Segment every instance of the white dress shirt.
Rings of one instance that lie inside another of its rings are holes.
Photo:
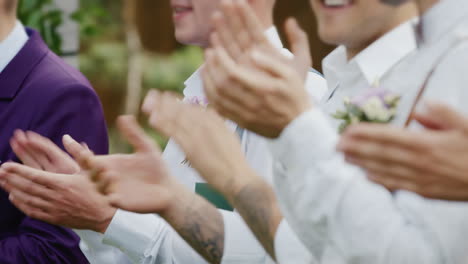
[[[0,73],[5,69],[7,65],[11,62],[18,53],[21,50],[28,40],[28,36],[23,25],[18,20],[15,26],[8,36],[2,41],[0,41]]]
[[[335,111],[343,107],[343,99],[348,96],[356,95],[368,89],[376,82],[386,77],[393,69],[413,56],[417,47],[414,35],[414,28],[416,21],[412,20],[396,28],[376,41],[360,53],[352,60],[348,61],[345,47],[339,47],[324,59],[323,66],[329,88],[327,96],[323,97],[321,105],[331,115]],[[275,239],[275,248],[278,263],[316,263],[319,259],[323,263],[341,263],[339,255],[334,252],[332,247],[323,248],[326,256],[315,254],[311,255],[308,251],[299,241],[287,222],[283,221],[279,227]],[[306,134],[315,140],[326,145],[328,140],[336,134],[336,130],[332,129],[320,135],[311,135],[308,130],[304,127],[293,130],[298,133],[290,136],[287,143],[283,139],[279,142],[272,141],[270,145],[276,158],[288,159],[274,164],[277,175],[278,173],[277,165],[281,167],[283,163],[294,162],[301,159],[305,162],[304,166],[311,163],[310,150],[304,156],[305,145],[293,153],[287,146],[295,140],[301,140]],[[282,179],[275,175],[275,185],[277,189],[284,184],[293,184],[290,182]],[[287,179],[293,181],[295,188],[300,188],[303,182],[291,178]],[[329,190],[323,186],[318,186],[322,191],[316,195],[321,195]],[[317,149],[312,153],[318,153],[317,158],[322,158],[321,149]],[[279,189],[277,194],[281,197],[283,190]],[[297,147],[303,143],[298,143],[291,145]],[[338,127],[338,120],[334,126]],[[288,128],[283,134],[287,134]],[[295,230],[301,233],[302,230]],[[309,194],[311,198],[314,194]]]
[[[385,189],[368,181],[363,171],[345,162],[341,154],[334,151],[338,137],[336,123],[331,122],[328,114],[331,110],[325,104],[325,110],[313,109],[303,114],[290,124],[278,140],[273,141],[271,146],[275,161],[274,181],[285,217],[309,250],[323,263],[448,263],[453,264],[466,263],[468,251],[468,204],[425,199],[415,194],[403,191],[392,194]],[[411,57],[402,61],[385,77],[381,79],[381,86],[399,93],[403,96],[395,124],[401,126],[406,120],[416,97],[429,72],[436,66],[436,71],[429,83],[423,97],[445,102],[463,112],[468,113],[467,101],[468,97],[466,86],[468,79],[465,66],[468,59],[468,42],[457,45],[468,34],[468,1],[442,0],[421,19],[424,26],[423,43],[418,43],[421,48]],[[382,50],[382,56],[388,56],[387,50]],[[441,54],[444,59],[438,64]],[[419,129],[415,124],[410,129]],[[406,40],[399,39],[400,44]],[[347,89],[348,85],[340,84]]]
[[[161,218],[155,215],[142,215],[118,210],[102,239],[103,243],[118,248],[128,256],[133,263],[180,263],[185,264],[208,263],[196,252]],[[251,232],[238,213],[221,210],[225,226],[225,245],[222,263],[241,263],[250,264],[269,263],[273,262]],[[246,130],[242,137],[242,143],[247,159],[252,167],[269,182],[272,183],[272,158],[268,148],[267,140]],[[165,160],[173,175],[177,177],[182,183],[194,190],[197,183],[203,182],[202,178],[190,167],[184,164],[185,155],[174,141],[170,140],[163,154]],[[204,98],[203,83],[198,69],[185,83],[184,95],[186,99],[195,97]],[[325,80],[318,74],[311,71],[307,80],[307,86],[313,99],[317,101],[325,94],[327,87]],[[95,252],[95,258],[100,260],[94,263],[116,263],[111,261],[119,254],[112,249],[101,244],[101,249]],[[274,27],[265,32],[272,43],[279,48],[283,47],[278,34]],[[228,126],[235,130],[237,126],[231,122],[227,122]],[[92,237],[90,236],[82,236],[83,241]],[[286,49],[282,51],[291,55]],[[93,239],[98,242],[102,241]]]

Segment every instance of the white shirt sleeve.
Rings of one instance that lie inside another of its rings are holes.
[[[74,230],[79,236],[81,240],[80,243],[80,248],[87,258],[90,264],[127,264],[131,263],[128,257],[122,252],[116,248],[102,243],[103,238],[103,234],[88,230]]]
[[[335,150],[338,137],[336,130],[331,126],[326,116],[320,110],[314,109],[300,116],[287,127],[279,139],[272,141],[270,145],[275,161],[274,185],[284,214],[291,227],[316,259],[323,261],[324,255],[329,255],[330,249],[346,263],[352,262],[367,263],[442,263],[439,255],[437,241],[432,240],[430,232],[424,228],[424,224],[411,222],[405,215],[410,214],[395,205],[393,195],[385,189],[368,181],[361,170],[346,163],[341,155]]]
[[[117,211],[105,233],[103,239],[103,243],[118,248],[128,256],[133,263],[151,263],[146,261],[146,259],[155,259],[158,257],[159,249],[165,246],[165,239],[169,232],[168,226],[163,219],[153,214],[138,214],[121,210],[117,210]]]
[[[274,262],[263,248],[239,214],[222,210],[220,210],[223,216],[225,231],[225,235],[224,252],[222,262],[224,264],[235,264],[239,263],[248,264],[269,264]]]
[[[305,247],[290,227],[286,220],[283,219],[278,228],[277,232],[275,236],[275,252],[276,258],[278,263],[282,264],[301,263],[311,264],[318,263]]]
[[[181,237],[177,233],[174,229],[161,218],[156,215],[144,215],[118,210],[107,230],[102,243],[113,246],[121,250],[130,258],[133,263],[152,264],[156,263],[161,264],[207,264],[207,261],[202,257]],[[225,224],[225,245],[222,263],[270,264],[274,263],[258,242],[242,219],[237,213],[221,210]],[[108,261],[101,263],[112,263]]]

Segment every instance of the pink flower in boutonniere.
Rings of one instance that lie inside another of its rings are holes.
[[[339,128],[340,133],[344,131],[349,125],[356,124],[360,122],[379,123],[389,123],[395,118],[400,100],[401,96],[379,87],[375,87],[370,89],[363,94],[350,99],[346,98],[344,99],[345,111],[338,111],[332,116],[335,118],[343,121]]]
[[[186,102],[193,105],[199,105],[205,107],[209,104],[207,99],[203,97],[193,96],[192,97],[188,97],[186,98]]]

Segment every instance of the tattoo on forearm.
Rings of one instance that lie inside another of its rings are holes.
[[[201,255],[210,263],[221,263],[224,247],[224,223],[221,215],[216,208],[201,198],[197,198],[193,203],[187,206],[181,226],[178,231],[181,236]]]
[[[234,198],[235,207],[242,216],[265,249],[273,259],[276,259],[274,247],[274,239],[278,225],[282,218],[279,208],[277,206],[276,200],[273,192],[269,186],[262,185],[247,185],[236,194]]]

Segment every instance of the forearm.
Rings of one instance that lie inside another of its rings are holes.
[[[224,249],[224,224],[222,216],[218,210],[207,201],[201,197],[191,192],[184,187],[179,185],[175,193],[177,194],[172,202],[172,206],[161,215],[177,232],[188,243],[201,255],[210,263],[221,263]]]
[[[223,191],[229,201],[236,209],[250,228],[264,248],[273,259],[275,259],[275,255],[274,242],[277,229],[283,217],[281,213],[274,193],[271,187],[251,170],[247,169],[245,172],[245,177],[236,177],[237,181],[234,188]]]

